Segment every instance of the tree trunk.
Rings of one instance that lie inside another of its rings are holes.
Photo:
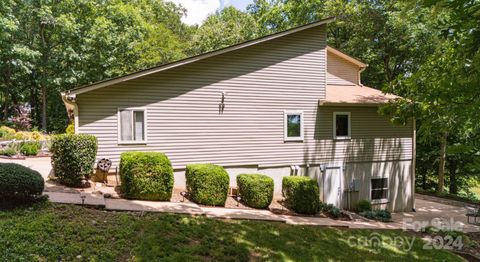
[[[8,90],[6,87],[4,94],[4,111],[3,120],[6,122],[8,119],[8,106],[9,108],[8,95],[9,95],[7,90]]]
[[[448,132],[443,132],[441,137],[440,154],[439,164],[438,175],[438,187],[437,191],[441,194],[444,190],[445,169],[447,143]]]
[[[456,163],[452,163],[450,166],[449,171],[450,182],[449,187],[449,193],[452,194],[456,194],[458,193],[458,189],[456,173],[457,166]]]
[[[47,95],[46,93],[47,91],[45,86],[43,86],[41,87],[42,105],[42,130],[46,132],[47,130],[47,115],[46,117],[47,111]]]

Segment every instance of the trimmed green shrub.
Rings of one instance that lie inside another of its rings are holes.
[[[50,148],[52,155],[51,160],[55,175],[57,176],[60,182],[68,186],[72,186],[77,187],[82,185],[82,179],[89,179],[93,172],[97,149],[97,141],[96,137],[92,135],[82,134],[77,135],[73,134],[69,135],[65,134],[53,136]]]
[[[358,212],[371,211],[372,209],[372,205],[370,201],[368,200],[360,200],[357,205]]]
[[[44,187],[44,181],[42,176],[36,171],[18,164],[10,163],[0,163],[0,203],[5,204],[14,205],[18,203],[22,203],[32,201],[40,197],[41,197]]]
[[[41,146],[39,142],[33,141],[24,141],[26,142],[22,142],[20,148],[20,153],[21,153],[26,156],[32,156],[37,155],[39,151]]]
[[[321,203],[320,206],[320,210],[324,213],[328,215],[333,218],[338,218],[341,216],[342,212],[339,208],[335,207],[333,204],[329,204]]]
[[[126,152],[121,154],[120,165],[121,192],[125,198],[132,199],[169,201],[172,195],[174,180],[173,168],[169,159],[165,154],[156,152]]]
[[[390,222],[392,219],[391,214],[388,210],[384,209],[386,210],[373,210],[361,212],[359,214],[362,216],[367,218],[384,222]]]
[[[229,176],[223,167],[212,164],[191,164],[186,166],[186,174],[185,172],[187,190],[190,197],[194,202],[201,204],[215,206],[224,206],[227,198],[229,186]]]
[[[241,174],[237,176],[237,184],[240,196],[243,202],[248,206],[255,208],[265,209],[268,208],[273,198],[274,184],[273,179],[265,175],[257,174]]]
[[[316,214],[319,210],[320,206],[319,193],[319,189],[318,185],[316,181],[308,177],[302,176],[288,176],[283,178],[282,185],[282,193],[285,199],[286,205],[294,211],[298,213],[307,214]]]

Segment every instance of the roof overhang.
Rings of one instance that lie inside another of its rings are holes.
[[[360,68],[364,68],[368,67],[368,64],[366,64],[360,61],[359,60],[348,55],[330,46],[327,46],[327,52],[329,52],[339,57],[352,63],[356,65]]]
[[[322,106],[379,106],[390,102],[401,97],[391,94],[385,93],[379,90],[372,88],[364,86],[352,85],[327,85],[326,92],[326,97],[319,100],[319,105]]]
[[[284,31],[263,37],[245,42],[218,50],[195,56],[174,62],[129,74],[124,76],[111,79],[76,88],[66,91],[66,95],[76,95],[84,93],[104,87],[127,81],[148,75],[156,73],[174,68],[208,58],[247,47],[275,39],[301,31],[311,28],[330,23],[335,21],[336,17],[331,17],[322,20]]]

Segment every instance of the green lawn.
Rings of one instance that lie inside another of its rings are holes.
[[[390,237],[412,237],[400,231],[328,229],[316,227],[287,225],[281,223],[238,221],[223,221],[206,218],[164,214],[146,214],[142,216],[138,213],[110,212],[70,205],[42,204],[32,208],[18,209],[14,211],[0,211],[0,261],[35,261],[56,260],[60,258],[64,261],[78,260],[99,261],[125,260],[146,261],[246,261],[323,261],[340,260],[345,261],[372,260],[405,261],[417,260],[430,261],[462,261],[459,257],[442,250],[423,250],[423,241],[415,239],[412,252],[407,252],[402,249],[407,245],[397,247],[388,243],[381,247],[349,245],[349,241],[363,237],[376,236],[386,239]]]

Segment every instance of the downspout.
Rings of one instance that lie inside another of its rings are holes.
[[[361,73],[365,70],[368,65],[364,67],[361,67],[359,71],[358,72],[358,84],[359,86],[363,86],[363,84],[361,82]]]
[[[415,200],[415,188],[416,188],[415,184],[416,174],[415,175],[416,169],[416,120],[414,117],[412,120],[412,148],[413,146],[412,153],[412,162],[411,166],[412,172],[411,171],[412,179],[412,189],[411,187],[412,193],[412,211],[414,212],[416,211]]]
[[[62,92],[61,95],[63,103],[64,102],[67,112],[71,109],[73,110],[74,116],[74,126],[75,134],[78,134],[79,121],[78,114],[78,106],[76,103],[76,95],[74,94],[71,95],[67,93]]]

